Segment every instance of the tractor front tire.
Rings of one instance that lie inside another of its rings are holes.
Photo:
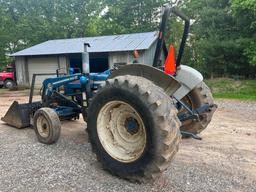
[[[186,96],[182,99],[183,102],[188,105],[189,108],[193,110],[200,107],[205,104],[213,105],[214,103],[213,97],[209,88],[204,82],[202,82],[197,86]],[[186,131],[194,134],[198,134],[204,130],[207,127],[211,120],[214,112],[215,112],[216,108],[215,107],[202,114],[199,121],[188,120],[184,122],[183,123],[181,127],[181,131]]]
[[[37,110],[33,118],[33,123],[35,131],[37,137],[39,142],[46,144],[52,144],[58,141],[59,137],[60,137],[61,127],[61,123],[59,118],[57,114],[53,109],[49,108],[41,108]]]
[[[102,162],[103,168],[120,177],[133,181],[141,182],[158,177],[160,173],[167,169],[174,156],[178,150],[178,147],[181,137],[179,129],[181,124],[177,117],[177,110],[172,100],[169,96],[165,94],[163,90],[155,85],[150,81],[142,77],[126,75],[107,80],[105,86],[102,87],[91,101],[88,112],[88,116],[87,129],[92,148],[101,164]]]

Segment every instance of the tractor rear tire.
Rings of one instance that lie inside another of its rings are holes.
[[[186,96],[181,100],[186,104],[193,110],[200,107],[205,104],[213,105],[214,101],[212,96],[211,91],[207,85],[203,82],[197,86]],[[188,120],[184,122],[183,123],[181,127],[181,131],[186,131],[194,134],[198,134],[204,130],[207,127],[211,120],[214,112],[215,112],[216,108],[214,108],[202,114],[199,121]]]
[[[126,75],[107,80],[105,85],[98,92],[91,101],[88,112],[88,117],[87,128],[90,142],[93,150],[96,154],[98,160],[102,162],[103,168],[109,171],[113,174],[131,181],[135,181],[142,182],[148,179],[154,179],[158,177],[160,173],[167,169],[177,151],[181,137],[179,129],[181,124],[177,116],[177,110],[172,99],[160,88],[155,85],[150,81],[142,77]]]
[[[37,110],[33,118],[33,123],[35,131],[37,137],[39,142],[46,144],[52,144],[58,141],[59,137],[60,137],[61,127],[61,123],[59,118],[57,114],[53,109],[49,108],[41,108]]]

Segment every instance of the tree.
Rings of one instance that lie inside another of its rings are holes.
[[[159,25],[162,5],[170,1],[167,0],[74,0],[0,0],[0,65],[8,63],[9,61],[5,54],[12,53],[31,46],[51,39],[80,37],[126,33],[143,32],[157,30]],[[206,75],[211,76],[216,75],[229,76],[233,75],[254,76],[256,72],[256,23],[255,19],[256,15],[256,0],[181,0],[178,5],[181,10],[191,18],[191,30],[182,63],[188,64],[198,69]],[[170,23],[166,36],[166,40],[167,44],[173,43],[177,50],[181,37],[183,24],[179,19],[172,17]]]
[[[256,13],[256,0],[233,0],[232,3],[232,7],[234,12],[234,16],[237,17],[238,22],[239,20],[239,25],[241,29],[245,29],[242,34],[244,37],[248,38],[248,45],[244,51],[244,55],[248,58],[251,65],[256,66],[256,19],[255,21]]]
[[[206,73],[211,76],[215,74],[222,75],[244,75],[249,76],[254,74],[253,70],[248,70],[250,67],[247,56],[243,54],[247,48],[250,41],[249,34],[253,33],[247,24],[244,24],[244,28],[241,28],[241,22],[238,18],[234,16],[231,6],[231,2],[228,0],[191,0],[183,3],[182,7],[189,15],[192,20],[192,25],[191,29],[190,42],[189,44],[191,49],[196,49],[198,54],[193,56],[198,58],[191,58],[188,62],[194,63],[195,59],[197,61],[203,62],[204,68],[207,69]],[[245,30],[248,35],[246,36],[242,35]]]
[[[1,40],[0,49],[0,64],[6,64],[8,61],[5,54],[12,53],[31,46],[51,39],[64,38],[80,37],[96,35],[98,30],[97,22],[100,13],[105,6],[100,0],[86,0],[88,1],[80,0],[0,0],[0,42]]]
[[[102,33],[107,33],[111,34],[116,33],[121,33],[142,32],[146,32],[154,30],[158,27],[159,23],[159,17],[161,13],[161,8],[164,3],[169,2],[166,0],[140,0],[142,1],[134,0],[106,0],[107,12],[103,17],[105,24],[102,29]]]

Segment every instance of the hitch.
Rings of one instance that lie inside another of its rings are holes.
[[[215,104],[211,105],[207,104],[205,104],[201,106],[200,107],[193,110],[188,107],[185,103],[180,100],[179,100],[174,97],[174,98],[177,102],[178,107],[177,108],[183,107],[188,113],[186,113],[178,114],[178,117],[181,122],[183,122],[189,120],[193,120],[200,121],[200,115],[211,110],[213,109],[211,108],[217,108],[217,105]]]
[[[177,102],[177,107],[178,109],[182,107],[183,108],[189,113],[183,112],[185,113],[178,114],[178,117],[181,122],[188,121],[186,120],[200,121],[200,116],[204,113],[213,110],[213,108],[217,108],[217,105],[215,104],[211,105],[207,104],[205,104],[201,106],[200,107],[193,110],[188,107],[185,103],[180,100],[179,100],[174,97],[174,98]],[[182,137],[190,137],[197,140],[202,140],[202,138],[195,134],[190,132],[184,131],[180,131],[182,135]]]
[[[197,140],[202,140],[202,138],[197,135],[193,134],[194,133],[184,131],[180,131],[183,138],[184,137],[190,137]]]

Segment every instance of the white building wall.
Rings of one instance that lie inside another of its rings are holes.
[[[41,56],[39,57],[16,57],[15,59],[16,71],[17,84],[20,86],[30,86],[32,81],[32,78],[33,74],[46,73],[56,73],[57,69],[61,68],[61,73],[67,73],[68,67],[68,60],[66,56]],[[36,77],[36,86],[41,86],[43,80],[52,76],[40,76]]]
[[[24,57],[16,57],[15,60],[16,76],[16,80],[18,85],[23,86],[29,86],[29,82],[26,68],[27,67],[26,64],[27,66],[26,58]]]
[[[49,56],[45,57],[32,57],[28,58],[28,70],[29,80],[30,86],[32,82],[32,78],[33,74],[40,74],[49,73],[53,73],[55,74],[57,69],[59,68],[59,64],[58,57],[56,56]],[[55,75],[49,75],[45,76],[37,76],[36,78],[35,85],[37,86],[41,86],[42,82],[47,78],[55,76]]]
[[[133,56],[133,52],[131,51],[129,52],[113,52],[109,53],[109,67],[112,68],[113,68],[115,64],[132,64],[134,60]],[[144,65],[145,61],[145,52],[143,49],[142,51],[138,51],[139,53],[139,58],[137,59],[138,63],[143,63]]]
[[[59,62],[58,66],[61,70],[59,71],[62,73],[67,73],[68,71],[69,62],[66,56],[59,56]]]
[[[124,63],[125,64],[132,64],[134,60],[132,51],[128,52],[115,52],[109,53],[109,64],[110,68],[113,68],[115,64],[120,64]],[[138,63],[144,64],[152,66],[155,54],[155,51],[157,42],[155,42],[149,49],[145,50],[140,50],[138,51],[139,53]],[[163,65],[165,62],[165,58],[163,53],[162,51],[161,59]]]
[[[145,51],[144,58],[145,56],[145,64],[151,65],[152,66],[153,64],[155,53],[157,42],[154,42],[156,43],[152,44],[150,48],[146,50]],[[163,50],[161,56],[162,66],[165,62],[165,58],[163,52]]]

